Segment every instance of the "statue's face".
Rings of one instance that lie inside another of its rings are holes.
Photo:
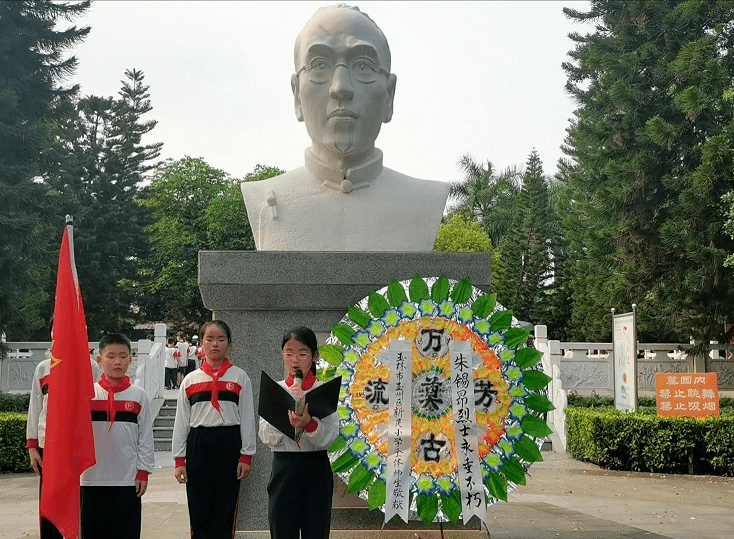
[[[291,78],[298,121],[305,121],[308,133],[312,141],[312,150],[322,159],[334,158],[356,162],[372,156],[375,142],[383,122],[391,120],[396,77],[389,73],[389,53],[386,42],[380,32],[364,15],[347,8],[323,9],[311,19],[300,33],[295,52],[297,73]]]

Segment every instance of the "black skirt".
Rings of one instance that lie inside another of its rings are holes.
[[[329,539],[333,489],[333,475],[326,451],[300,452],[289,452],[275,451],[274,455],[272,473],[267,489],[269,497],[268,509],[271,539]]]

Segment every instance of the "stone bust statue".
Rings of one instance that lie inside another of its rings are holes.
[[[296,71],[291,78],[297,120],[305,122],[312,144],[305,151],[305,166],[271,179],[240,184],[258,250],[290,251],[432,251],[450,186],[444,182],[416,179],[382,166],[383,153],[374,145],[382,124],[391,121],[397,76],[390,72],[391,56],[386,38],[374,22],[356,7],[340,5],[318,9],[296,38],[294,53]]]

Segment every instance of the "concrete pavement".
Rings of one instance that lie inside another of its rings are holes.
[[[569,455],[544,451],[544,462],[531,466],[527,486],[518,488],[510,496],[509,502],[492,505],[488,511],[490,539],[734,539],[734,478],[617,472],[603,470],[591,464],[574,461]],[[143,500],[143,539],[184,539],[189,537],[188,517],[185,489],[174,480],[171,453],[157,452],[157,466]],[[0,474],[0,539],[38,538],[38,478],[32,474]],[[341,530],[332,532],[331,539],[439,539],[441,531],[426,531],[417,522],[413,531],[387,531]],[[476,530],[444,531],[444,539],[471,539],[488,536]],[[247,537],[269,537],[267,531]]]

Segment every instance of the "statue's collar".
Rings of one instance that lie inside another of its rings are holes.
[[[342,170],[332,168],[328,165],[319,159],[312,153],[310,148],[305,149],[305,165],[308,171],[318,180],[323,180],[323,185],[329,188],[345,193],[349,193],[354,190],[370,187],[370,181],[375,179],[382,171],[383,167],[382,163],[383,155],[379,149],[375,148],[375,156],[363,164],[348,169],[344,174]]]

